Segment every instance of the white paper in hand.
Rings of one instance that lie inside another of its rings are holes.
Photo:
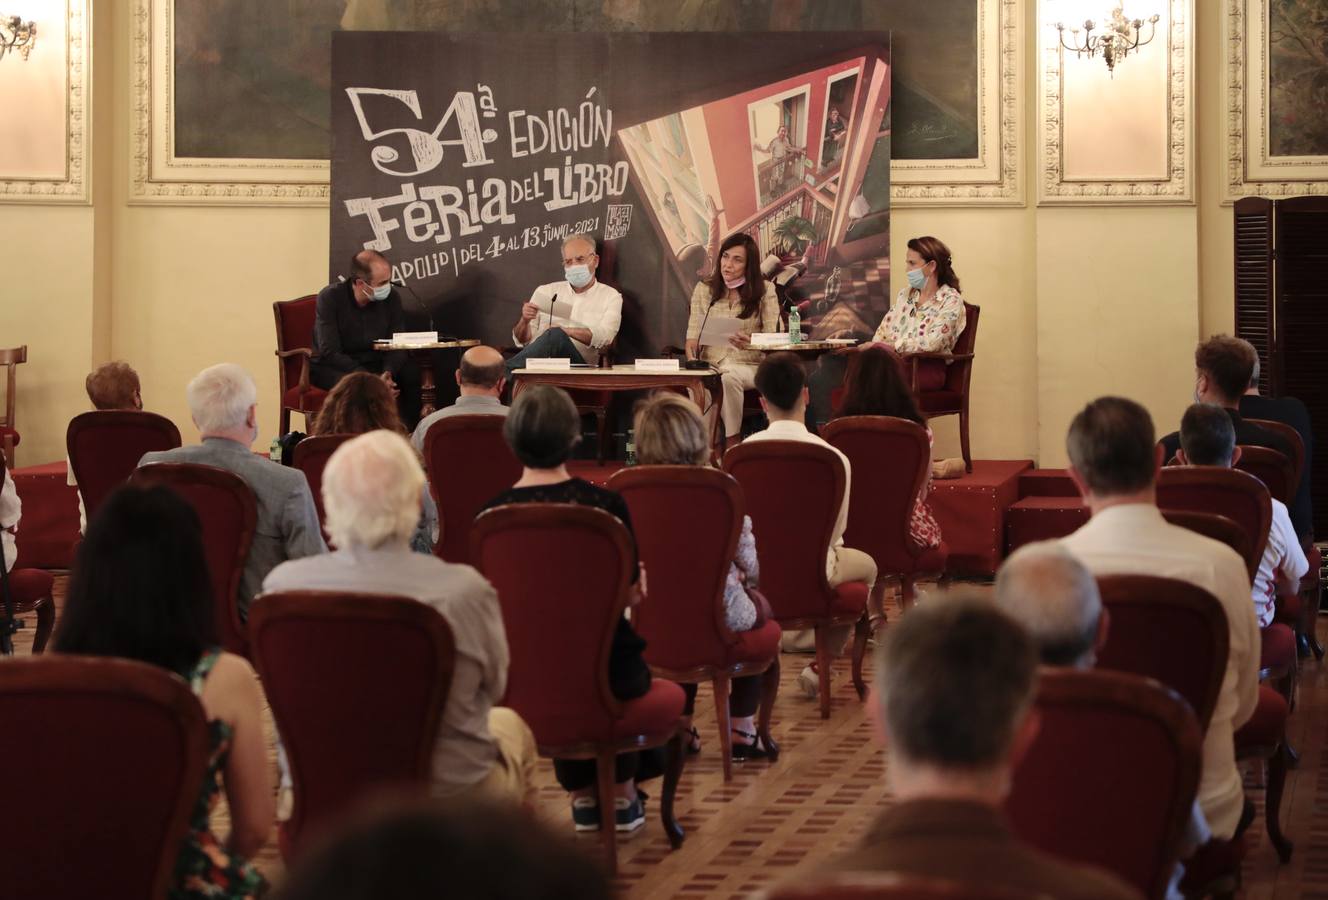
[[[711,318],[706,321],[698,338],[698,345],[703,346],[724,346],[728,345],[729,338],[740,331],[742,322],[739,318]]]

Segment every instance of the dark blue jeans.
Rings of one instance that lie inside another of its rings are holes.
[[[564,358],[576,363],[584,361],[577,346],[562,328],[554,326],[542,334],[518,353],[507,360],[506,365],[509,372],[515,369],[525,368],[527,358]]]

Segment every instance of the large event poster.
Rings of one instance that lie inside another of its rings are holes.
[[[720,239],[741,230],[752,235],[786,302],[798,306],[813,336],[868,335],[886,310],[889,269],[890,50],[888,33],[560,34],[339,33],[333,36],[331,110],[333,131],[330,274],[345,274],[352,254],[367,247],[383,251],[406,286],[406,305],[445,333],[505,344],[520,307],[537,285],[561,279],[560,240],[582,230],[602,242],[600,277],[624,294],[624,319],[617,350],[625,360],[681,341],[691,289],[712,267]]]

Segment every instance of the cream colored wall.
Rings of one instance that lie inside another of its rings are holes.
[[[1196,17],[1196,101],[1198,153],[1198,185],[1200,260],[1201,333],[1205,336],[1223,332],[1230,333],[1234,327],[1234,307],[1233,208],[1220,204],[1226,169],[1226,47],[1221,14],[1204,6]]]

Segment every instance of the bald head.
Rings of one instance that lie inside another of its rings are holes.
[[[456,377],[463,395],[484,395],[497,396],[501,394],[506,376],[504,359],[499,351],[489,346],[481,345],[469,349],[462,356]]]
[[[1091,573],[1058,543],[1048,541],[1026,545],[1010,556],[998,572],[995,587],[995,601],[1000,608],[1023,625],[1037,642],[1042,664],[1090,669],[1095,663],[1095,654],[1103,612],[1098,587]]]

